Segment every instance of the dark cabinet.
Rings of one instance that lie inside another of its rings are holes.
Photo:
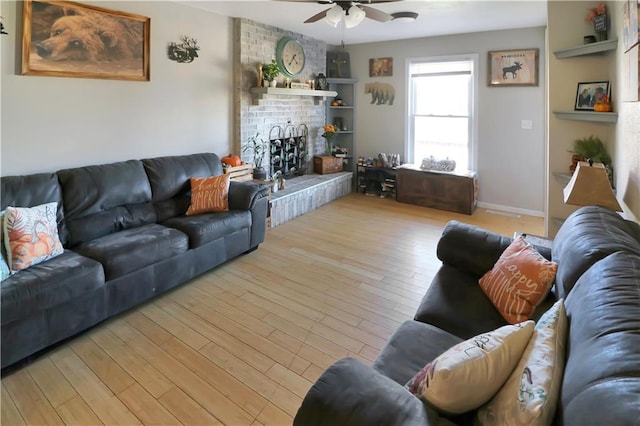
[[[414,165],[405,165],[397,167],[396,194],[397,200],[401,202],[471,215],[477,206],[477,191],[478,185],[476,172],[470,171],[464,173],[448,172],[442,172],[430,170],[423,170]]]

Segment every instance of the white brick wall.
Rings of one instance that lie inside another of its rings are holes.
[[[258,64],[271,62],[275,57],[277,43],[284,35],[296,38],[303,46],[306,56],[305,68],[293,81],[304,81],[315,78],[319,73],[326,74],[326,43],[300,34],[294,33],[246,19],[234,18],[234,85],[236,92],[234,98],[234,152],[240,154],[244,161],[251,162],[252,158],[250,153],[242,153],[242,148],[250,137],[257,132],[266,140],[273,126],[285,127],[290,122],[296,129],[301,124],[306,124],[309,129],[309,140],[313,147],[312,153],[323,153],[325,144],[321,135],[321,128],[325,121],[326,108],[324,101],[315,106],[313,97],[283,96],[269,95],[255,104],[249,89],[258,85]],[[268,171],[269,159],[267,154],[263,165]],[[307,171],[312,171],[311,158],[308,158]],[[282,81],[282,75],[277,78]]]

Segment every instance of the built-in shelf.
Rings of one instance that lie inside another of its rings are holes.
[[[553,111],[554,115],[559,119],[570,120],[585,121],[598,122],[615,123],[618,117],[618,113],[614,112],[602,112],[580,111]]]
[[[353,106],[346,106],[342,105],[344,106],[331,106],[328,108],[335,109],[353,109]]]
[[[337,132],[335,133],[342,134],[353,134],[353,131],[347,130],[340,130]]]
[[[261,99],[266,95],[303,96],[313,97],[316,104],[318,104],[320,100],[324,100],[328,97],[333,97],[337,96],[337,91],[331,91],[313,90],[305,89],[299,89],[264,87],[255,87],[250,89],[250,91],[254,98],[254,100]]]
[[[558,59],[597,54],[603,53],[617,49],[618,39],[613,39],[594,43],[586,44],[575,47],[559,50],[554,52],[555,57]]]

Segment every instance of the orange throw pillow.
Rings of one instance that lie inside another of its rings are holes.
[[[547,295],[554,281],[557,269],[557,263],[547,260],[540,254],[520,236],[514,240],[502,254],[492,269],[479,280],[479,285],[506,321],[512,324],[516,324],[529,319],[535,308]]]
[[[222,174],[224,175],[214,176],[207,178],[190,178],[191,188],[191,203],[185,215],[194,215],[209,212],[217,212],[228,211],[228,195],[230,183],[230,174]]]

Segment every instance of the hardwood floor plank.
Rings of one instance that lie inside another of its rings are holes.
[[[84,399],[77,395],[75,397],[59,406],[56,410],[66,425],[72,425],[83,426],[90,425],[100,425],[104,424],[89,406]]]
[[[202,407],[180,389],[176,387],[174,387],[159,398],[158,401],[178,419],[183,425],[222,425],[222,423],[210,414]]]
[[[0,408],[0,424],[10,426],[20,426],[26,424],[24,420],[9,393],[6,388],[4,383],[0,383],[1,387]]]
[[[116,336],[105,327],[101,327],[90,334],[90,338],[128,373],[132,377],[157,399],[165,393],[172,389],[173,385],[164,375],[153,366],[141,358]]]
[[[139,418],[144,425],[175,425],[181,423],[152,396],[147,392],[139,384],[134,384],[129,388],[118,394],[118,397],[129,409],[133,413]]]
[[[82,336],[71,343],[71,347],[76,354],[92,371],[113,393],[117,394],[132,386],[136,381],[114,360],[93,341],[87,336]]]
[[[137,354],[145,358],[147,362],[151,363],[168,378],[208,411],[215,417],[228,424],[246,424],[254,419],[249,414],[175,359],[126,322],[122,321],[109,322],[108,328],[121,339],[127,343]]]
[[[150,320],[163,328],[171,334],[184,342],[191,347],[197,350],[209,343],[208,339],[195,331],[193,329],[167,313],[154,304],[147,304],[139,311],[143,314]]]
[[[412,318],[441,263],[436,256],[437,243],[448,220],[471,223],[510,237],[515,230],[542,236],[544,224],[542,218],[512,217],[490,214],[481,208],[469,216],[398,203],[393,200],[352,194],[270,230],[259,250],[233,259],[152,300],[111,319],[51,351],[2,379],[2,424],[15,425],[69,424],[90,425],[163,424],[257,426],[290,424],[306,392],[333,362],[348,355],[370,365],[400,323]]]
[[[69,348],[50,355],[53,362],[78,393],[92,409],[104,424],[118,424],[125,425],[140,424],[139,421],[109,389],[72,350]]]
[[[34,362],[29,370],[29,374],[54,408],[56,408],[77,396],[76,392],[68,382],[60,371],[51,361],[48,357],[43,357]]]
[[[267,400],[261,396],[244,383],[237,379],[215,363],[201,354],[197,352],[176,338],[162,344],[163,348],[175,358],[192,371],[227,397],[234,397],[239,401],[243,401],[239,406],[253,416],[257,416],[266,404]]]

